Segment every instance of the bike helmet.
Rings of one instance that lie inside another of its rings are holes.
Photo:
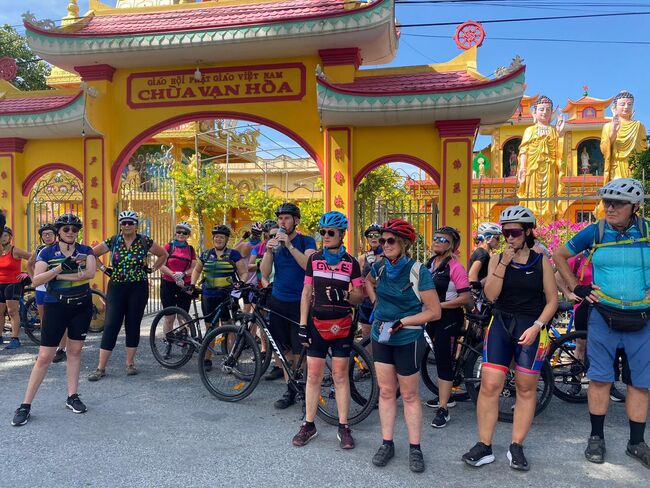
[[[68,213],[69,214],[64,214],[60,216],[55,220],[54,225],[57,231],[63,226],[68,225],[74,226],[80,229],[83,227],[81,219],[74,214]]]
[[[280,216],[282,214],[288,214],[293,216],[297,218],[301,217],[300,209],[294,204],[289,202],[285,202],[279,206],[275,212],[276,216]]]
[[[10,235],[11,236],[13,236],[13,232],[11,228],[6,226],[4,226],[3,231],[3,233],[6,233]]]
[[[382,232],[388,232],[413,242],[415,241],[416,236],[414,227],[408,222],[404,220],[397,218],[393,218],[384,223],[380,230]]]
[[[263,231],[263,226],[261,222],[254,222],[251,226],[251,232],[255,234],[261,234]]]
[[[452,238],[452,251],[455,252],[460,245],[461,237],[459,231],[454,228],[447,226],[438,229],[433,232],[439,234],[444,234]]]
[[[118,222],[122,222],[124,220],[131,220],[138,224],[139,222],[138,214],[135,212],[131,210],[127,210],[120,212],[118,218]]]
[[[369,234],[373,232],[381,232],[381,227],[379,224],[375,223],[374,223],[370,225],[369,225],[364,232],[364,237],[368,237]]]
[[[348,230],[348,220],[346,216],[340,212],[336,211],[330,211],[322,215],[319,223],[319,227],[324,228],[324,227],[333,228],[341,230]]]
[[[264,232],[268,233],[271,229],[279,227],[276,221],[272,219],[268,219],[263,222],[262,227]]]
[[[534,228],[536,227],[536,219],[532,211],[526,207],[515,205],[506,208],[500,213],[499,223],[502,225],[509,223],[517,223]]]
[[[176,229],[184,229],[188,231],[190,233],[192,232],[192,228],[191,224],[185,221],[182,221],[176,224]]]
[[[620,178],[609,181],[599,190],[599,194],[602,199],[616,200],[628,202],[634,204],[638,204],[643,202],[645,197],[643,185],[638,180],[630,178]]]
[[[228,238],[231,234],[231,229],[226,225],[222,225],[218,224],[213,227],[212,232],[212,236],[218,235],[220,234],[225,236]]]
[[[38,231],[40,237],[42,238],[43,233],[46,231],[51,231],[55,233],[56,235],[57,229],[54,224],[48,223],[46,223],[41,225]]]
[[[497,236],[502,234],[502,229],[500,225],[496,223],[490,222],[485,222],[480,224],[477,231],[477,234],[484,237],[488,235],[493,236]]]

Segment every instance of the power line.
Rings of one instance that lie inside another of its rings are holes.
[[[564,39],[542,38],[527,38],[505,37],[498,37],[488,36],[487,40],[518,41],[545,42],[564,42],[571,43],[604,44],[614,44],[637,45],[649,45],[650,41],[620,41],[616,40],[574,39]],[[404,36],[430,38],[440,38],[449,39],[453,36],[443,35],[413,34],[405,33]]]

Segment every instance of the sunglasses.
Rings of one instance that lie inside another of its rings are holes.
[[[70,232],[74,233],[78,233],[80,229],[77,227],[69,226],[67,226],[62,228],[61,230],[65,233],[70,233]]]
[[[440,236],[434,236],[432,240],[433,240],[433,242],[445,243],[446,244],[450,243],[450,240],[444,237]]]
[[[328,235],[326,236],[333,237],[337,235],[336,231],[332,230],[320,229],[318,233],[322,236]]]
[[[133,226],[138,225],[135,222],[131,221],[123,221],[119,223],[121,224],[119,225],[124,226]]]
[[[188,236],[190,232],[184,231],[178,230],[180,231],[176,231],[176,234]]]
[[[619,209],[625,206],[626,205],[630,204],[630,202],[621,201],[617,200],[604,199],[602,200],[604,208],[606,209],[611,206],[615,209]]]
[[[397,240],[397,239],[393,237],[386,238],[388,239],[380,238],[379,241],[380,245],[382,245],[382,246],[386,244],[391,245],[391,246],[396,244]]]
[[[371,239],[374,238],[380,238],[381,233],[369,233],[366,237]]]
[[[522,229],[503,229],[503,235],[507,238],[511,237],[516,238],[520,237],[524,234],[524,230]]]

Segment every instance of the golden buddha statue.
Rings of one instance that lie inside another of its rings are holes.
[[[555,127],[551,126],[551,122],[553,115],[553,103],[551,99],[542,95],[531,108],[532,113],[535,124],[525,130],[519,149],[519,167],[517,175],[519,185],[517,196],[522,200],[521,204],[531,209],[540,221],[548,223],[556,219],[557,202],[551,199],[560,193],[561,166],[560,161],[562,152],[560,146],[560,137],[564,131],[565,125],[564,119],[559,117]]]
[[[645,150],[647,146],[645,126],[640,122],[632,120],[634,98],[632,94],[626,91],[622,91],[613,98],[612,106],[613,118],[603,126],[600,145],[601,151],[604,156],[604,183],[616,178],[631,177],[631,172],[628,161],[633,152]]]

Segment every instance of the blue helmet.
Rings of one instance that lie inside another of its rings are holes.
[[[340,212],[336,211],[331,211],[322,215],[322,216],[319,222],[319,227],[323,228],[325,227],[338,229],[343,230],[348,230],[348,220],[346,216]]]

